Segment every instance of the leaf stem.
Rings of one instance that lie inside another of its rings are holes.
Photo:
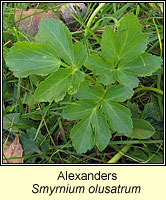
[[[100,40],[94,32],[90,29],[82,22],[72,13],[66,5],[65,3],[63,4],[67,10],[75,20],[79,22],[85,29],[87,29],[96,40],[100,45]]]
[[[95,84],[96,84],[96,81],[89,75],[84,72],[87,79],[88,79]]]
[[[59,64],[67,68],[71,68],[72,67],[67,64],[63,62],[62,62]]]
[[[125,153],[132,147],[130,146],[132,145],[128,144],[126,145],[114,156],[106,163],[117,163],[122,156],[126,154]]]
[[[106,3],[101,3],[94,11],[88,21],[87,26],[89,28],[90,28],[93,22],[93,20],[94,18],[101,9]],[[86,28],[84,36],[85,38],[88,34],[88,31],[90,31]]]
[[[136,93],[137,93],[141,91],[152,91],[160,94],[163,95],[163,91],[159,89],[151,87],[140,87],[142,88],[138,88],[133,92]]]
[[[111,19],[115,22],[115,26],[119,26],[119,23],[117,19],[113,17],[103,17],[102,19],[98,20],[95,24],[92,29],[93,31],[98,27],[99,27],[100,20],[101,21],[104,19]]]
[[[160,47],[160,55],[162,58],[162,44],[161,39],[158,28],[156,24],[155,19],[153,17],[153,22],[155,26],[158,38]]]
[[[118,145],[122,145],[123,143],[123,145],[130,144],[152,144],[163,143],[163,140],[129,140],[125,141],[112,141],[111,140],[110,145],[116,145],[114,144]]]

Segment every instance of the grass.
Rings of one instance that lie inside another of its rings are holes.
[[[60,163],[98,163],[138,164],[141,163],[163,163],[163,110],[163,70],[160,70],[150,77],[140,78],[140,85],[135,91],[135,95],[127,102],[130,106],[131,112],[140,117],[142,116],[152,124],[156,130],[155,134],[152,138],[145,140],[133,140],[126,137],[114,135],[108,147],[101,153],[95,148],[86,154],[78,155],[73,149],[69,135],[69,130],[74,125],[61,118],[60,114],[63,107],[70,102],[68,97],[65,97],[65,102],[60,103],[52,102],[50,104],[35,102],[33,96],[35,88],[43,78],[43,77],[33,75],[28,78],[20,79],[15,78],[12,73],[7,67],[4,59],[12,46],[18,41],[33,41],[33,37],[21,32],[14,19],[17,13],[16,11],[17,7],[23,11],[29,9],[45,9],[39,12],[46,12],[50,9],[54,9],[54,3],[3,3],[3,102],[2,106],[4,115],[3,120],[3,143],[11,144],[16,134],[19,133],[21,143],[24,150],[24,163]],[[146,51],[158,56],[163,57],[163,14],[158,4],[142,3],[86,3],[88,9],[84,18],[76,19],[81,26],[72,32],[73,40],[78,41],[82,41],[86,43],[89,53],[99,53],[100,48],[99,44],[102,33],[106,26],[110,26],[114,27],[114,18],[118,20],[127,12],[134,12],[140,20],[143,31],[149,34],[150,40],[149,45]],[[150,106],[156,114],[156,118],[151,117]],[[92,80],[88,71],[84,69],[87,75],[87,78]],[[38,142],[33,141],[38,136]]]

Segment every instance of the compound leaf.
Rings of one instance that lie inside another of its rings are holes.
[[[11,48],[9,53],[6,59],[6,62],[9,67],[9,69],[13,71],[15,76],[20,77],[26,77],[30,75],[31,74],[43,75],[47,75],[52,72],[54,72],[59,68],[60,64],[60,59],[56,57],[56,53],[53,48],[45,44],[39,43],[19,42],[18,42]]]
[[[145,50],[148,43],[148,35],[143,33],[141,33],[141,28],[139,22],[139,21],[136,16],[132,13],[128,14],[127,14],[119,21],[119,25],[117,28],[118,30],[116,34],[113,29],[109,27],[106,27],[102,36],[101,46],[102,48],[103,53],[105,57],[115,61],[128,62],[129,62],[135,59],[142,54]]]
[[[129,109],[128,109],[120,104],[119,103],[111,102],[104,100],[104,102],[102,104],[102,109],[106,115],[109,122],[109,124],[113,131],[117,131],[119,133],[128,133],[132,131],[133,125],[131,117],[131,113],[130,113]]]
[[[40,40],[44,43],[46,43],[53,47],[56,52],[56,54],[69,64],[71,65],[73,60],[72,38],[72,37],[69,30],[68,29],[61,21],[49,18],[47,19],[42,19],[39,25],[39,29],[38,33],[36,37],[40,38]]]

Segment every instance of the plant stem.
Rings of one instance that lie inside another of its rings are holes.
[[[66,5],[65,3],[63,4],[67,10],[72,16],[75,20],[77,20],[85,29],[89,29],[88,30],[91,34],[96,40],[100,45],[100,40],[94,32],[90,29],[82,22],[72,13]]]
[[[155,26],[158,38],[160,46],[160,55],[162,58],[162,44],[160,34],[157,26],[154,18],[153,17],[153,22]]]
[[[93,22],[93,20],[94,18],[101,9],[106,3],[101,3],[95,10],[92,14],[88,21],[87,26],[89,28],[90,28]],[[85,38],[88,34],[88,29],[86,29],[85,32],[84,36]]]
[[[115,145],[126,144],[124,145],[129,144],[152,144],[163,143],[163,140],[129,140],[127,141],[112,141],[111,140],[110,145]]]
[[[120,158],[124,155],[125,155],[125,154],[131,147],[132,146],[128,144],[126,145],[114,156],[112,156],[114,157],[110,159],[107,163],[117,163]]]
[[[140,87],[142,88],[138,88],[133,92],[136,93],[137,93],[141,91],[152,91],[160,94],[163,95],[163,91],[159,89],[151,87]]]
[[[96,84],[96,81],[89,75],[84,72],[85,75],[87,79],[88,79],[95,84]]]

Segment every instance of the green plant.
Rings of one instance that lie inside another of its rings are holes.
[[[133,88],[137,87],[139,83],[138,77],[143,77],[151,75],[161,67],[162,61],[160,57],[152,55],[146,52],[146,48],[148,44],[148,35],[141,32],[141,28],[138,18],[132,13],[126,15],[116,22],[116,27],[112,28],[106,26],[101,41],[101,51],[96,54],[88,54],[87,49],[80,41],[73,44],[71,34],[66,26],[62,22],[51,19],[43,19],[40,24],[38,33],[35,38],[36,42],[32,43],[26,42],[16,42],[6,57],[6,63],[9,69],[13,71],[15,76],[19,78],[30,77],[34,74],[46,77],[37,87],[34,94],[35,100],[41,102],[60,102],[67,96],[71,105],[65,107],[60,115],[65,119],[77,121],[71,130],[70,135],[74,147],[78,153],[84,153],[91,149],[96,145],[100,151],[104,150],[109,143],[113,133],[124,135],[128,137],[146,139],[152,136],[155,132],[151,124],[141,119],[132,119],[130,110],[127,107],[125,101],[133,96]],[[145,136],[139,136],[139,130],[146,132]],[[89,76],[85,70],[91,70],[93,75]]]

